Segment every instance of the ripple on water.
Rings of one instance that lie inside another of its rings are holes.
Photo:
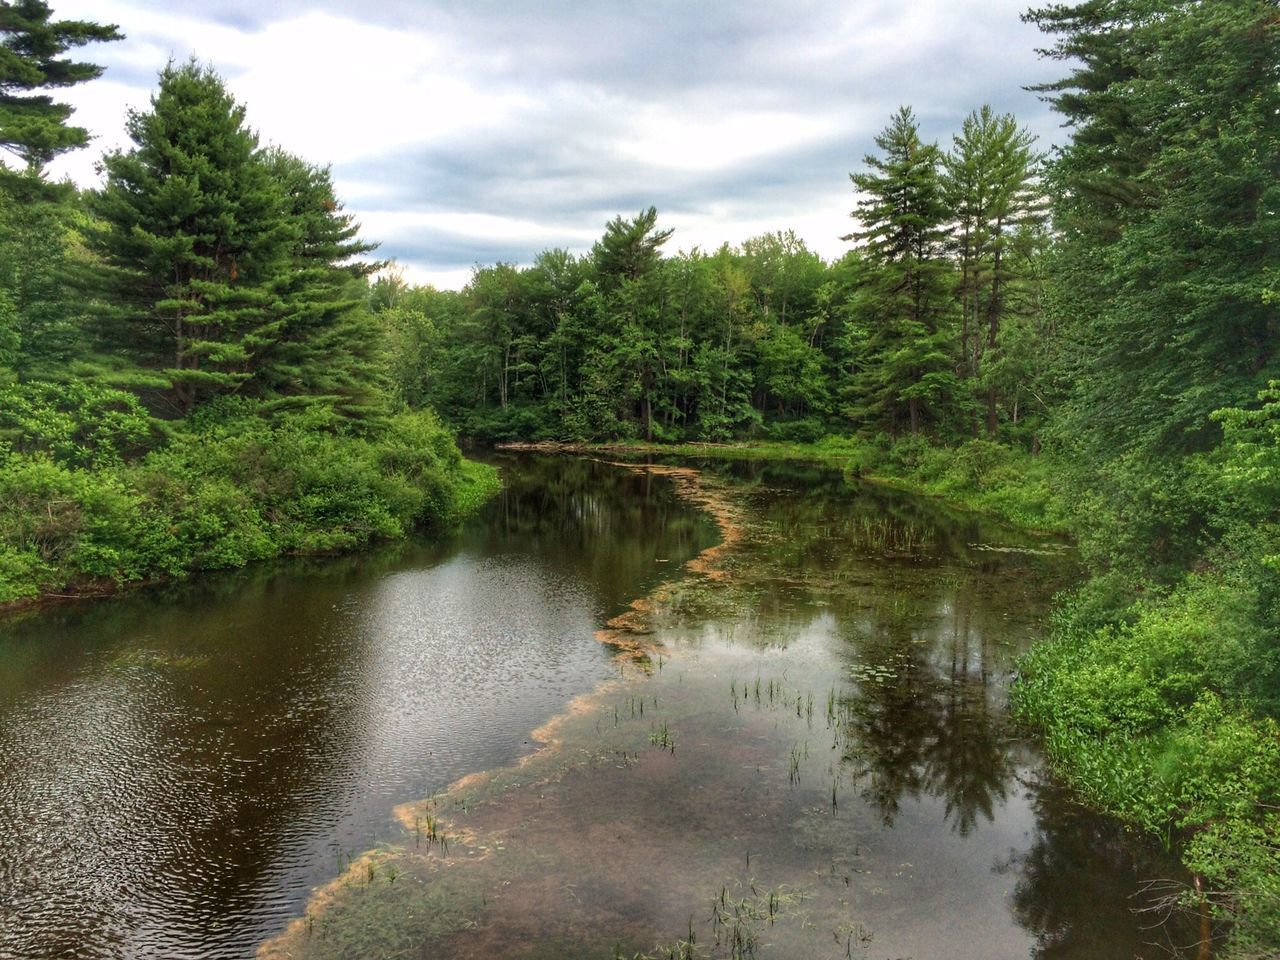
[[[528,732],[616,669],[592,634],[619,601],[647,588],[654,556],[691,557],[714,533],[696,512],[619,471],[548,459],[515,470],[502,498],[451,546],[402,548],[372,555],[203,579],[187,586],[0,623],[0,957],[244,957],[300,910],[312,887],[391,832],[395,805],[439,790],[468,772],[509,763],[530,749]]]

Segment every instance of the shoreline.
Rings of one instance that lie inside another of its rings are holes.
[[[785,444],[771,441],[759,442],[745,441],[729,443],[709,442],[684,442],[676,444],[636,443],[586,443],[570,441],[502,441],[490,448],[502,452],[554,455],[575,455],[612,454],[749,461],[764,461],[819,464],[847,472],[856,456],[847,450],[823,449],[816,445]],[[1052,525],[1029,523],[1007,513],[980,506],[965,498],[930,489],[906,477],[873,472],[854,474],[858,481],[899,491],[940,502],[949,507],[996,519],[1030,535],[1072,538],[1066,524]]]

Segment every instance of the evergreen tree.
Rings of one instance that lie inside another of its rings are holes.
[[[868,288],[860,293],[858,303],[865,320],[866,339],[859,345],[857,399],[848,412],[868,425],[897,429],[904,411],[911,433],[919,433],[927,416],[940,421],[958,405],[958,383],[951,358],[950,321],[950,266],[945,256],[948,216],[940,173],[942,154],[936,145],[923,143],[913,111],[903,106],[876,140],[884,156],[866,155],[867,171],[849,175],[861,197],[853,214],[860,228],[844,238],[861,244],[867,260],[877,268]]]
[[[603,287],[609,290],[627,280],[638,280],[653,269],[661,256],[660,249],[671,236],[673,230],[656,230],[657,210],[651,206],[629,221],[619,216],[610,221],[602,238],[592,247],[592,258]]]
[[[40,0],[19,0],[15,2],[0,2],[0,147],[20,160],[25,171],[36,174],[55,156],[88,143],[87,130],[67,124],[73,109],[40,91],[66,88],[101,76],[103,68],[94,64],[61,58],[68,50],[92,43],[123,39],[116,26],[82,21],[54,21],[48,4]]]
[[[349,417],[371,416],[382,410],[381,327],[366,308],[364,279],[380,265],[359,259],[374,248],[358,239],[358,226],[337,201],[329,172],[279,150],[259,150],[256,135],[244,125],[244,111],[212,70],[193,63],[165,68],[150,110],[131,114],[128,128],[136,147],[106,157],[107,185],[91,202],[104,227],[93,236],[95,247],[114,269],[105,337],[139,367],[135,385],[159,385],[177,413],[186,414],[202,399],[232,392],[272,399],[276,406],[327,403]]]
[[[283,193],[281,215],[295,226],[289,269],[272,285],[282,300],[284,323],[276,337],[262,346],[256,358],[258,386],[262,391],[296,403],[330,402],[344,415],[359,417],[380,414],[385,397],[382,328],[367,309],[365,279],[384,265],[360,258],[377,248],[358,239],[359,226],[337,199],[328,167],[317,167],[279,149],[271,149],[262,157],[270,179]]]
[[[1072,127],[1072,140],[1054,167],[1055,220],[1063,233],[1054,296],[1066,342],[1066,366],[1061,375],[1073,386],[1061,425],[1065,434],[1086,444],[1095,461],[1141,451],[1143,457],[1206,448],[1219,434],[1209,415],[1220,407],[1248,404],[1280,371],[1280,310],[1265,295],[1280,262],[1280,23],[1273,0],[1209,0],[1191,5],[1141,0],[1091,2],[1033,10],[1027,17],[1059,38],[1050,53],[1075,65],[1068,77],[1041,88]]]
[[[185,415],[203,398],[240,390],[254,378],[262,352],[285,335],[288,317],[281,281],[301,240],[299,223],[285,214],[283,192],[258,154],[257,136],[245,126],[244,113],[214,71],[193,62],[164,68],[149,111],[132,111],[126,126],[135,148],[105,156],[106,187],[92,199],[92,208],[106,227],[95,235],[97,251],[115,268],[117,287],[108,338],[140,367],[157,373],[175,412]]]
[[[662,393],[662,307],[663,276],[659,268],[662,247],[672,234],[672,230],[657,230],[657,208],[650,207],[630,220],[618,217],[608,223],[604,236],[593,247],[592,253],[612,340],[621,390],[632,402],[642,424],[646,441],[654,439],[655,399]]]
[[[1044,218],[1045,203],[1036,178],[1041,157],[1034,151],[1034,135],[1019,126],[1012,115],[997,115],[986,105],[966,118],[951,152],[944,157],[946,199],[954,220],[952,242],[960,270],[958,286],[961,314],[961,348],[965,375],[980,381],[985,395],[987,436],[996,436],[999,419],[999,385],[984,367],[984,360],[992,369],[999,365],[1002,327],[1010,308],[1008,287],[1023,278],[1028,262],[1009,247],[1021,229],[1038,229]]]
[[[17,198],[0,189],[0,368],[21,379],[65,379],[73,361],[83,358],[85,351],[83,320],[83,287],[90,272],[81,246],[73,240],[76,227],[83,224],[84,214],[65,199],[43,196]]]

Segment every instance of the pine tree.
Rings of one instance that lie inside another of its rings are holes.
[[[381,414],[386,393],[382,381],[384,340],[382,328],[367,308],[367,290],[363,281],[385,264],[360,258],[377,248],[360,240],[355,217],[343,212],[327,167],[316,167],[284,151],[272,148],[261,157],[271,180],[283,193],[282,216],[293,224],[295,238],[289,253],[290,268],[272,283],[273,292],[280,297],[284,320],[276,336],[256,352],[256,389],[283,402],[329,403],[344,415],[359,418]]]
[[[607,224],[605,234],[593,247],[592,254],[604,303],[621,389],[635,406],[647,441],[654,438],[655,400],[662,392],[659,382],[662,370],[661,291],[663,278],[660,270],[661,248],[672,235],[672,230],[657,230],[657,209],[651,206],[630,221],[618,216]]]
[[[1049,53],[1074,65],[1069,76],[1041,88],[1072,127],[1072,140],[1054,166],[1055,222],[1063,234],[1053,294],[1067,340],[1065,380],[1072,384],[1062,432],[1086,443],[1095,459],[1205,449],[1220,433],[1209,415],[1217,408],[1250,404],[1269,380],[1280,376],[1280,310],[1265,294],[1280,268],[1280,22],[1274,0],[1210,0],[1192,5],[1142,0],[1090,2],[1032,10],[1028,18],[1059,38]]]
[[[950,152],[943,159],[945,197],[954,221],[951,245],[960,267],[958,290],[961,312],[961,348],[966,375],[980,381],[985,398],[987,435],[994,437],[998,431],[999,386],[984,368],[984,360],[993,368],[998,364],[1003,323],[1010,308],[1008,288],[1025,276],[1028,262],[1013,255],[1012,242],[1021,230],[1036,229],[1043,223],[1045,207],[1037,176],[1042,157],[1034,150],[1034,135],[1019,126],[1012,114],[997,115],[986,105],[966,118]]]
[[[102,66],[60,58],[68,50],[92,43],[123,39],[117,27],[84,21],[53,21],[49,5],[41,0],[19,0],[0,4],[0,148],[19,158],[25,171],[36,175],[55,156],[88,143],[86,129],[69,125],[72,108],[39,91],[66,88],[101,76]]]
[[[858,241],[874,270],[872,281],[857,300],[867,338],[857,346],[857,401],[847,412],[870,425],[897,430],[904,408],[910,432],[918,434],[927,416],[942,420],[958,403],[958,383],[951,358],[950,319],[950,265],[945,256],[948,212],[944,199],[940,173],[941,153],[936,145],[923,143],[913,111],[903,106],[876,140],[884,156],[866,155],[867,171],[849,175],[862,197],[852,215],[861,227],[843,239]]]

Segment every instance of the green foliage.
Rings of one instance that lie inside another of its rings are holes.
[[[257,154],[257,137],[244,126],[245,108],[237,104],[214,71],[192,63],[166,66],[148,111],[132,111],[126,125],[135,148],[106,155],[107,186],[93,198],[92,209],[106,227],[92,236],[96,250],[116,268],[115,310],[104,331],[109,343],[143,367],[161,372],[176,411],[187,415],[201,399],[243,388],[253,377],[254,359],[264,345],[277,339],[284,321],[281,293],[272,283],[287,269],[289,249],[298,239],[298,226],[281,215],[280,193]]]
[[[0,390],[0,444],[24,454],[44,453],[65,466],[86,467],[118,465],[126,457],[140,452],[155,437],[156,427],[133,394],[109,388],[77,382],[61,384],[33,381]]]
[[[1034,136],[1018,126],[1013,115],[996,115],[986,106],[967,117],[950,153],[944,157],[944,191],[954,222],[949,240],[959,268],[957,287],[961,318],[960,343],[963,369],[985,396],[987,434],[994,437],[999,427],[1002,402],[1010,419],[1017,424],[1020,395],[1038,386],[1033,353],[1026,338],[1038,325],[1040,306],[1039,248],[1044,239],[1044,200],[1038,178],[1043,157],[1034,151]]]
[[[29,190],[15,196],[0,188],[0,382],[12,378],[64,378],[71,363],[85,355],[83,288],[87,279],[77,228],[85,219],[72,194],[31,195]]]
[[[329,173],[279,150],[259,150],[257,136],[245,126],[245,113],[213,70],[191,63],[166,66],[149,110],[132,112],[127,126],[135,148],[106,156],[107,184],[90,202],[102,225],[90,235],[93,247],[112,267],[100,332],[109,351],[128,358],[139,368],[138,387],[159,378],[167,386],[161,397],[175,414],[188,415],[202,400],[234,393],[277,399],[288,408],[325,402],[356,419],[383,415],[379,382],[382,330],[364,308],[361,280],[378,266],[353,260],[373,248],[356,239],[357,227],[336,200]]]
[[[463,461],[450,435],[429,412],[393,416],[376,439],[342,431],[334,413],[321,409],[267,417],[259,404],[237,401],[209,405],[174,429],[166,445],[131,463],[100,457],[90,469],[51,460],[46,453],[10,454],[0,471],[0,602],[65,588],[182,575],[195,570],[233,567],[287,553],[321,553],[354,549],[376,540],[402,537],[415,528],[446,530],[479,507],[497,488],[493,470]]]
[[[45,91],[75,86],[102,75],[103,67],[61,58],[67,51],[94,42],[121,40],[117,27],[84,21],[52,21],[49,5],[41,0],[19,0],[15,2],[0,2],[0,148],[16,156],[27,170],[35,174],[55,156],[88,143],[88,132],[83,128],[70,126],[67,122],[73,110],[69,105],[55,102]]]
[[[868,170],[850,178],[863,197],[853,214],[861,228],[845,238],[863,243],[868,261],[877,268],[855,300],[855,318],[865,335],[855,344],[856,400],[850,415],[879,429],[899,430],[903,419],[913,435],[920,432],[925,422],[943,423],[954,414],[959,391],[953,360],[951,265],[944,254],[950,211],[945,200],[941,171],[942,155],[937,146],[920,140],[918,124],[910,108],[902,107],[875,141],[884,155],[864,157]]]
[[[1075,60],[1074,72],[1046,88],[1073,127],[1073,140],[1054,167],[1055,217],[1063,233],[1051,287],[1052,318],[1062,337],[1060,377],[1067,395],[1054,427],[1061,442],[1075,448],[1071,458],[1094,468],[1131,457],[1133,466],[1117,471],[1115,487],[1119,495],[1145,463],[1165,461],[1213,447],[1220,435],[1210,414],[1219,407],[1244,405],[1279,372],[1280,312],[1266,294],[1280,245],[1280,94],[1273,65],[1280,61],[1280,29],[1272,2],[1169,4],[1144,2],[1088,3],[1032,11],[1031,18],[1060,37],[1054,55]],[[1162,540],[1177,539],[1176,550],[1192,551],[1202,518],[1193,512],[1165,517],[1163,504],[1191,498],[1180,471],[1166,471],[1170,489],[1140,488],[1123,509],[1135,526],[1151,519],[1162,529],[1138,528],[1137,556]]]
[[[1140,602],[1131,623],[1097,628],[1069,606],[1058,617],[1053,638],[1038,645],[1024,660],[1016,698],[1018,713],[1044,730],[1052,758],[1089,801],[1154,833],[1183,840],[1188,864],[1228,897],[1220,901],[1235,923],[1234,939],[1238,955],[1248,956],[1248,944],[1276,929],[1275,869],[1279,865],[1273,809],[1280,800],[1280,729],[1272,717],[1258,715],[1250,678],[1258,636],[1274,632],[1271,620],[1260,618],[1252,583],[1215,574],[1195,575],[1168,597]]]

